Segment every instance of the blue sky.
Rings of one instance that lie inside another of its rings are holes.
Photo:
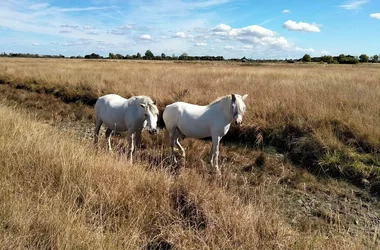
[[[143,55],[148,48],[155,54],[179,55],[185,52],[191,55],[221,55],[226,58],[246,56],[248,58],[298,58],[307,53],[313,56],[347,54],[359,55],[365,53],[370,56],[380,53],[379,41],[380,35],[380,0],[320,0],[316,1],[296,0],[291,1],[279,0],[150,0],[145,1],[141,0],[90,0],[86,1],[66,0],[0,0],[0,52],[16,52],[45,54],[82,55],[94,53],[108,56],[108,52],[133,55],[139,52]]]

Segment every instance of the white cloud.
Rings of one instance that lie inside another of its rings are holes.
[[[239,29],[237,29],[237,35],[244,35],[260,37],[276,36],[277,34],[277,33],[271,30],[264,28],[261,26],[255,25],[251,25],[253,26],[249,26]]]
[[[85,34],[90,35],[99,35],[99,33],[97,32],[88,32]]]
[[[91,25],[83,25],[83,28],[86,29],[95,29],[95,27]]]
[[[352,1],[348,1],[338,7],[348,10],[356,10],[361,8],[361,6],[369,2],[369,0],[350,0]]]
[[[281,36],[276,32],[257,25],[251,25],[246,27],[236,28],[228,28],[228,25],[224,26],[219,25],[211,29],[214,38],[213,43],[219,42],[219,48],[223,49],[225,53],[235,56],[251,56],[255,55],[256,57],[259,55],[263,58],[283,58],[283,55],[295,55],[299,56],[304,52],[310,53],[315,50],[311,48],[302,48],[297,46],[293,43],[288,41],[285,37]],[[229,44],[225,44],[227,40]]]
[[[310,52],[311,53],[315,51],[313,48],[303,49],[305,48],[295,47],[295,51],[304,52]]]
[[[127,24],[122,26],[118,27],[121,29],[131,29],[135,28],[135,26],[131,24]]]
[[[35,42],[31,44],[34,46],[40,46],[42,44]]]
[[[372,13],[374,14],[370,14],[370,16],[371,18],[380,19],[380,13]]]
[[[226,37],[232,38],[233,37],[238,37],[242,36],[244,37],[249,36],[260,37],[271,36],[275,36],[278,34],[277,33],[271,30],[270,30],[258,25],[253,25],[241,28],[232,28],[229,26],[224,24],[220,24],[212,29],[210,29],[212,30],[214,35],[220,35]]]
[[[52,11],[63,12],[80,12],[91,11],[100,10],[104,10],[112,8],[111,6],[105,6],[103,7],[93,7],[75,8],[60,8],[54,7],[56,8],[51,8]]]
[[[183,32],[176,32],[174,36],[172,37],[182,38],[186,38],[186,34]]]
[[[77,28],[80,26],[76,25],[72,25],[64,24],[66,25],[62,25],[59,27],[68,28]]]
[[[324,50],[323,49],[320,53],[320,54],[325,55],[330,55],[331,54],[330,51]]]
[[[229,50],[232,50],[236,47],[229,45],[227,45],[222,48]]]
[[[110,33],[114,35],[122,35],[126,34],[122,31],[118,30],[110,30],[112,31],[107,31],[107,33]]]
[[[61,33],[66,33],[67,34],[72,32],[69,30],[62,30],[58,32]]]
[[[315,24],[310,24],[305,22],[301,22],[297,23],[297,22],[291,20],[287,20],[283,25],[283,29],[284,28],[290,31],[294,31],[311,32],[320,32],[320,31],[319,27]]]
[[[283,13],[290,13],[290,10],[286,9],[281,12]]]
[[[212,31],[217,32],[226,32],[231,30],[231,27],[227,25],[223,24],[220,24],[218,25],[212,29]]]
[[[194,44],[194,46],[201,47],[206,47],[207,45],[207,43],[202,42],[198,42]]]
[[[150,35],[148,34],[142,34],[144,35],[140,35],[140,39],[143,40],[151,40],[152,39]]]

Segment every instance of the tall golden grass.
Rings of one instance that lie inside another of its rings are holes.
[[[353,65],[299,64],[271,64],[255,65],[222,62],[212,63],[159,62],[110,60],[67,60],[45,59],[18,59],[0,58],[0,80],[13,86],[39,92],[46,92],[61,97],[67,101],[81,101],[90,104],[96,97],[109,93],[117,93],[126,97],[143,94],[150,96],[158,102],[158,106],[163,110],[164,106],[178,100],[205,105],[220,96],[232,93],[249,94],[247,101],[247,112],[244,119],[245,127],[253,127],[264,135],[262,139],[263,143],[292,153],[291,157],[293,161],[310,168],[316,172],[346,178],[355,183],[360,183],[364,179],[375,176],[371,182],[380,182],[380,159],[378,155],[380,148],[380,116],[378,104],[380,97],[380,66],[375,64]],[[249,144],[254,144],[254,139]]]
[[[69,133],[61,132],[20,111],[0,105],[0,170],[1,174],[0,189],[0,247],[5,249],[168,249],[172,247],[178,249],[359,249],[372,246],[370,240],[360,233],[355,238],[346,233],[320,232],[317,227],[310,233],[302,233],[290,226],[284,219],[280,210],[278,186],[270,181],[264,182],[251,193],[249,199],[242,199],[235,192],[224,189],[218,180],[211,182],[192,169],[185,169],[177,176],[168,174],[165,169],[152,169],[144,164],[130,165],[124,157],[96,150],[90,142],[76,139]]]
[[[0,58],[0,82],[11,88],[2,88],[2,96],[11,95],[22,104],[24,99],[30,115],[0,103],[0,246],[5,249],[158,249],[201,249],[366,249],[375,248],[378,226],[364,220],[363,228],[372,228],[375,232],[363,232],[350,216],[337,211],[317,210],[319,216],[331,222],[316,223],[306,217],[294,226],[284,214],[297,212],[293,197],[285,197],[288,191],[279,183],[283,180],[299,178],[299,191],[319,185],[315,190],[332,193],[335,186],[318,181],[309,175],[289,173],[295,170],[248,147],[221,147],[225,175],[220,180],[209,174],[206,158],[210,144],[188,139],[184,143],[187,150],[186,167],[177,175],[173,175],[165,168],[157,167],[167,153],[162,136],[143,138],[150,148],[141,153],[136,165],[129,165],[123,156],[97,150],[85,139],[77,139],[70,133],[58,131],[33,117],[32,106],[49,117],[67,116],[76,119],[91,117],[92,109],[79,104],[71,105],[58,102],[59,98],[67,102],[91,102],[93,98],[108,93],[117,93],[127,97],[133,95],[148,95],[157,101],[161,110],[166,104],[179,100],[205,105],[220,96],[232,93],[249,94],[241,138],[253,131],[262,131],[264,145],[290,151],[300,158],[308,156],[324,170],[334,166],[338,169],[348,169],[343,175],[349,180],[351,174],[357,179],[375,177],[380,164],[377,152],[380,139],[380,116],[378,109],[380,75],[377,65],[360,65],[352,66],[305,64],[253,65],[230,63],[191,63],[99,60],[18,59]],[[17,98],[19,88],[28,90],[33,98],[22,96]],[[48,94],[41,99],[39,92]],[[250,171],[261,166],[262,170]]]
[[[252,67],[243,67],[238,64],[219,63],[195,64],[166,62],[124,61],[101,61],[41,59],[41,60],[0,58],[0,76],[2,80],[6,79],[23,82],[32,80],[39,84],[57,87],[57,92],[59,87],[84,88],[89,90],[98,96],[108,93],[118,93],[124,96],[144,94],[156,99],[159,104],[170,102],[180,99],[187,102],[206,104],[221,96],[231,93],[249,93],[247,103],[249,108],[245,120],[250,124],[282,123],[290,117],[295,116],[302,122],[315,122],[328,121],[333,119],[342,120],[357,130],[370,141],[378,142],[380,138],[378,103],[380,95],[380,77],[378,65],[349,66],[335,65],[305,65],[301,64],[293,65],[267,65]]]

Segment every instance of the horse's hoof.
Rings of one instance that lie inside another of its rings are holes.
[[[216,174],[219,176],[221,176],[221,171],[218,167],[216,170]]]

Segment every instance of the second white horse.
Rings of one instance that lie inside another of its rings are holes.
[[[220,139],[229,132],[230,125],[233,120],[240,125],[247,107],[244,102],[248,95],[247,94],[243,96],[237,94],[233,94],[219,98],[206,106],[202,106],[181,102],[176,102],[167,106],[166,107],[163,113],[163,118],[166,128],[169,133],[170,141],[172,152],[172,157],[176,163],[176,159],[174,153],[174,143],[185,158],[185,153],[183,148],[178,141],[179,136],[182,134],[187,137],[194,138],[203,138],[212,137],[211,165],[215,167],[219,175],[220,173],[218,162]]]

